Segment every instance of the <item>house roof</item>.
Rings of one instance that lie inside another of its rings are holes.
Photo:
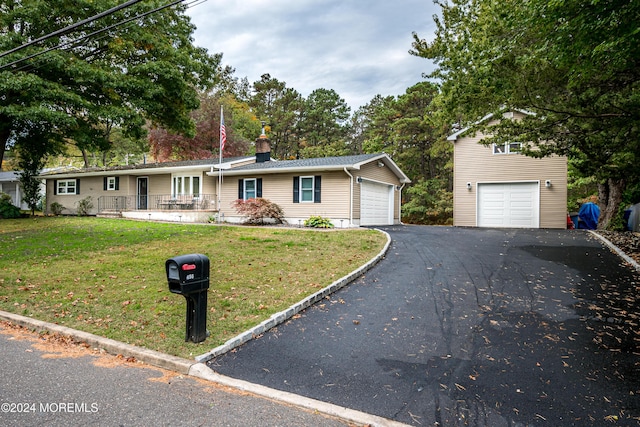
[[[7,172],[0,172],[0,182],[12,182],[19,181],[19,177],[17,172],[14,172],[11,171]]]
[[[156,163],[147,163],[131,165],[108,167],[78,168],[67,168],[63,171],[58,170],[40,173],[40,177],[45,178],[51,177],[58,178],[66,178],[77,177],[80,173],[84,176],[103,176],[107,173],[115,175],[124,175],[131,174],[132,171],[136,171],[136,174],[163,174],[169,172],[176,172],[182,170],[194,170],[192,169],[206,170],[211,169],[220,163],[218,158],[207,159]],[[223,158],[223,165],[232,165],[236,163],[246,162],[255,158],[252,156],[237,157]]]
[[[379,161],[383,164],[391,169],[402,182],[407,183],[412,182],[400,169],[387,154],[383,153],[371,154],[315,158],[292,160],[262,162],[245,165],[229,169],[222,167],[222,171],[223,175],[228,176],[254,174],[268,174],[292,172],[297,173],[320,171],[351,170],[358,170],[365,164],[374,161]],[[210,176],[217,176],[219,171],[211,171],[206,174]]]
[[[462,136],[474,126],[491,119],[496,115],[493,113],[489,113],[479,120],[475,122],[471,125],[464,128],[454,133],[447,137],[447,140],[455,142],[461,136]],[[525,110],[515,109],[512,111],[506,111],[503,113],[507,118],[506,114],[515,111],[527,115],[534,115],[534,113]]]
[[[221,164],[219,159],[209,159],[174,162],[152,163],[102,168],[77,169],[44,173],[39,176],[45,178],[73,178],[79,175],[86,176],[125,175],[134,173],[138,175],[145,175],[162,174],[191,170],[209,171],[206,175],[217,176],[222,171],[224,176],[255,174],[268,174],[294,172],[298,173],[340,170],[359,170],[362,165],[374,161],[379,161],[391,169],[402,182],[407,183],[411,182],[390,157],[383,153],[346,156],[315,158],[283,161],[273,160],[259,163],[241,164],[250,161],[255,161],[255,156],[250,156],[223,158]]]

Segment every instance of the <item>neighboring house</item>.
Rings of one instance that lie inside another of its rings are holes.
[[[65,207],[63,214],[75,214],[79,201],[90,196],[94,207],[89,213],[103,215],[113,214],[130,218],[192,222],[205,222],[214,217],[226,222],[239,223],[245,221],[232,206],[234,200],[262,197],[281,206],[288,224],[299,225],[311,216],[320,216],[331,219],[335,227],[351,227],[365,225],[386,225],[400,223],[401,190],[410,181],[387,154],[372,154],[284,161],[271,160],[268,139],[262,135],[256,142],[256,156],[216,159],[150,164],[99,169],[89,169],[42,175],[46,180],[48,208],[54,201]]]
[[[7,194],[11,197],[13,205],[19,207],[20,209],[27,210],[28,206],[22,201],[23,193],[22,187],[19,180],[19,174],[16,172],[0,172],[0,192]]]
[[[5,193],[11,196],[13,205],[23,210],[29,210],[29,206],[21,199],[24,197],[24,191],[20,182],[19,172],[0,172],[0,192]],[[41,185],[40,190],[43,197],[44,197],[44,185]]]
[[[454,225],[462,226],[526,228],[566,228],[567,220],[567,158],[562,156],[539,158],[528,157],[518,153],[519,143],[486,146],[478,143],[485,136],[481,134],[474,134],[466,128],[448,137],[454,144]],[[523,117],[526,112],[509,112],[504,114],[504,118],[517,120]],[[481,120],[495,120],[491,114]]]

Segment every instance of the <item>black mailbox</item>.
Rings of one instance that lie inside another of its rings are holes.
[[[168,283],[170,292],[183,295],[187,301],[186,318],[186,330],[185,341],[201,342],[205,340],[208,335],[206,328],[207,292],[209,285],[210,262],[206,256],[201,254],[189,254],[175,257],[167,260],[165,264]]]

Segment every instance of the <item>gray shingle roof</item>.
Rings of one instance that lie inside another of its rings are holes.
[[[331,157],[315,158],[294,160],[274,161],[250,164],[244,166],[234,167],[232,171],[241,171],[266,170],[296,168],[348,167],[381,156],[381,153],[375,154],[367,154],[347,156]]]

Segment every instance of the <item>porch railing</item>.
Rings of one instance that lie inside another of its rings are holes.
[[[174,195],[162,194],[158,195],[136,196],[137,195],[122,196],[102,196],[98,198],[98,212],[117,212],[137,210],[154,210],[158,211],[173,210],[215,210],[215,195],[209,194],[187,195]]]

